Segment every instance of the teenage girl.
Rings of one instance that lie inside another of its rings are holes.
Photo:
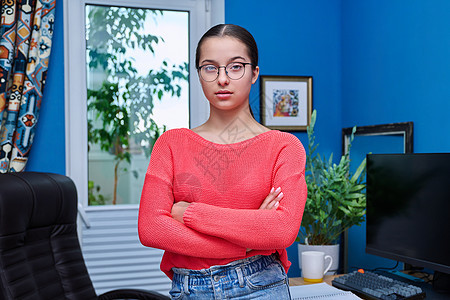
[[[165,250],[160,269],[172,279],[171,297],[177,299],[290,299],[288,280],[286,273],[290,265],[285,248],[294,242],[299,230],[307,194],[305,179],[305,151],[299,140],[293,135],[264,127],[253,118],[249,104],[249,93],[259,74],[257,46],[253,37],[246,29],[235,25],[224,24],[213,27],[203,35],[198,44],[196,54],[196,66],[203,91],[210,104],[210,117],[204,124],[191,130],[184,128],[169,130],[159,137],[153,149],[142,193],[139,214],[139,236],[143,245]]]

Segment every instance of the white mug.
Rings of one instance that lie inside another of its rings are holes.
[[[313,282],[315,283],[322,282],[324,274],[329,270],[332,264],[332,257],[323,253],[325,252],[313,251],[304,251],[301,256],[302,276],[305,282]],[[325,262],[326,258],[330,260],[328,265],[325,269]]]

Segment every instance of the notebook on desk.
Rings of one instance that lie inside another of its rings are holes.
[[[325,299],[348,300],[361,299],[352,293],[348,291],[344,291],[336,288],[325,283],[318,283],[316,284],[312,284],[296,286],[291,286],[290,291],[292,300],[306,300]]]

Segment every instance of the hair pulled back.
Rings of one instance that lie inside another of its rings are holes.
[[[257,45],[253,36],[244,28],[240,26],[232,24],[220,24],[214,26],[207,31],[202,37],[199,41],[197,46],[196,53],[196,57],[195,61],[196,67],[198,70],[201,53],[201,47],[204,41],[209,38],[214,37],[231,37],[237,39],[243,43],[247,48],[248,54],[254,69],[258,64],[258,50]]]

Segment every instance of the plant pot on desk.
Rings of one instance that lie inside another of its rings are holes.
[[[299,264],[300,270],[302,269],[302,265],[301,258],[302,257],[301,253],[305,251],[315,251],[324,252],[326,256],[327,255],[330,255],[332,258],[332,264],[329,270],[326,274],[327,275],[333,275],[337,274],[339,263],[339,244],[333,245],[307,245],[298,243],[298,250]]]

